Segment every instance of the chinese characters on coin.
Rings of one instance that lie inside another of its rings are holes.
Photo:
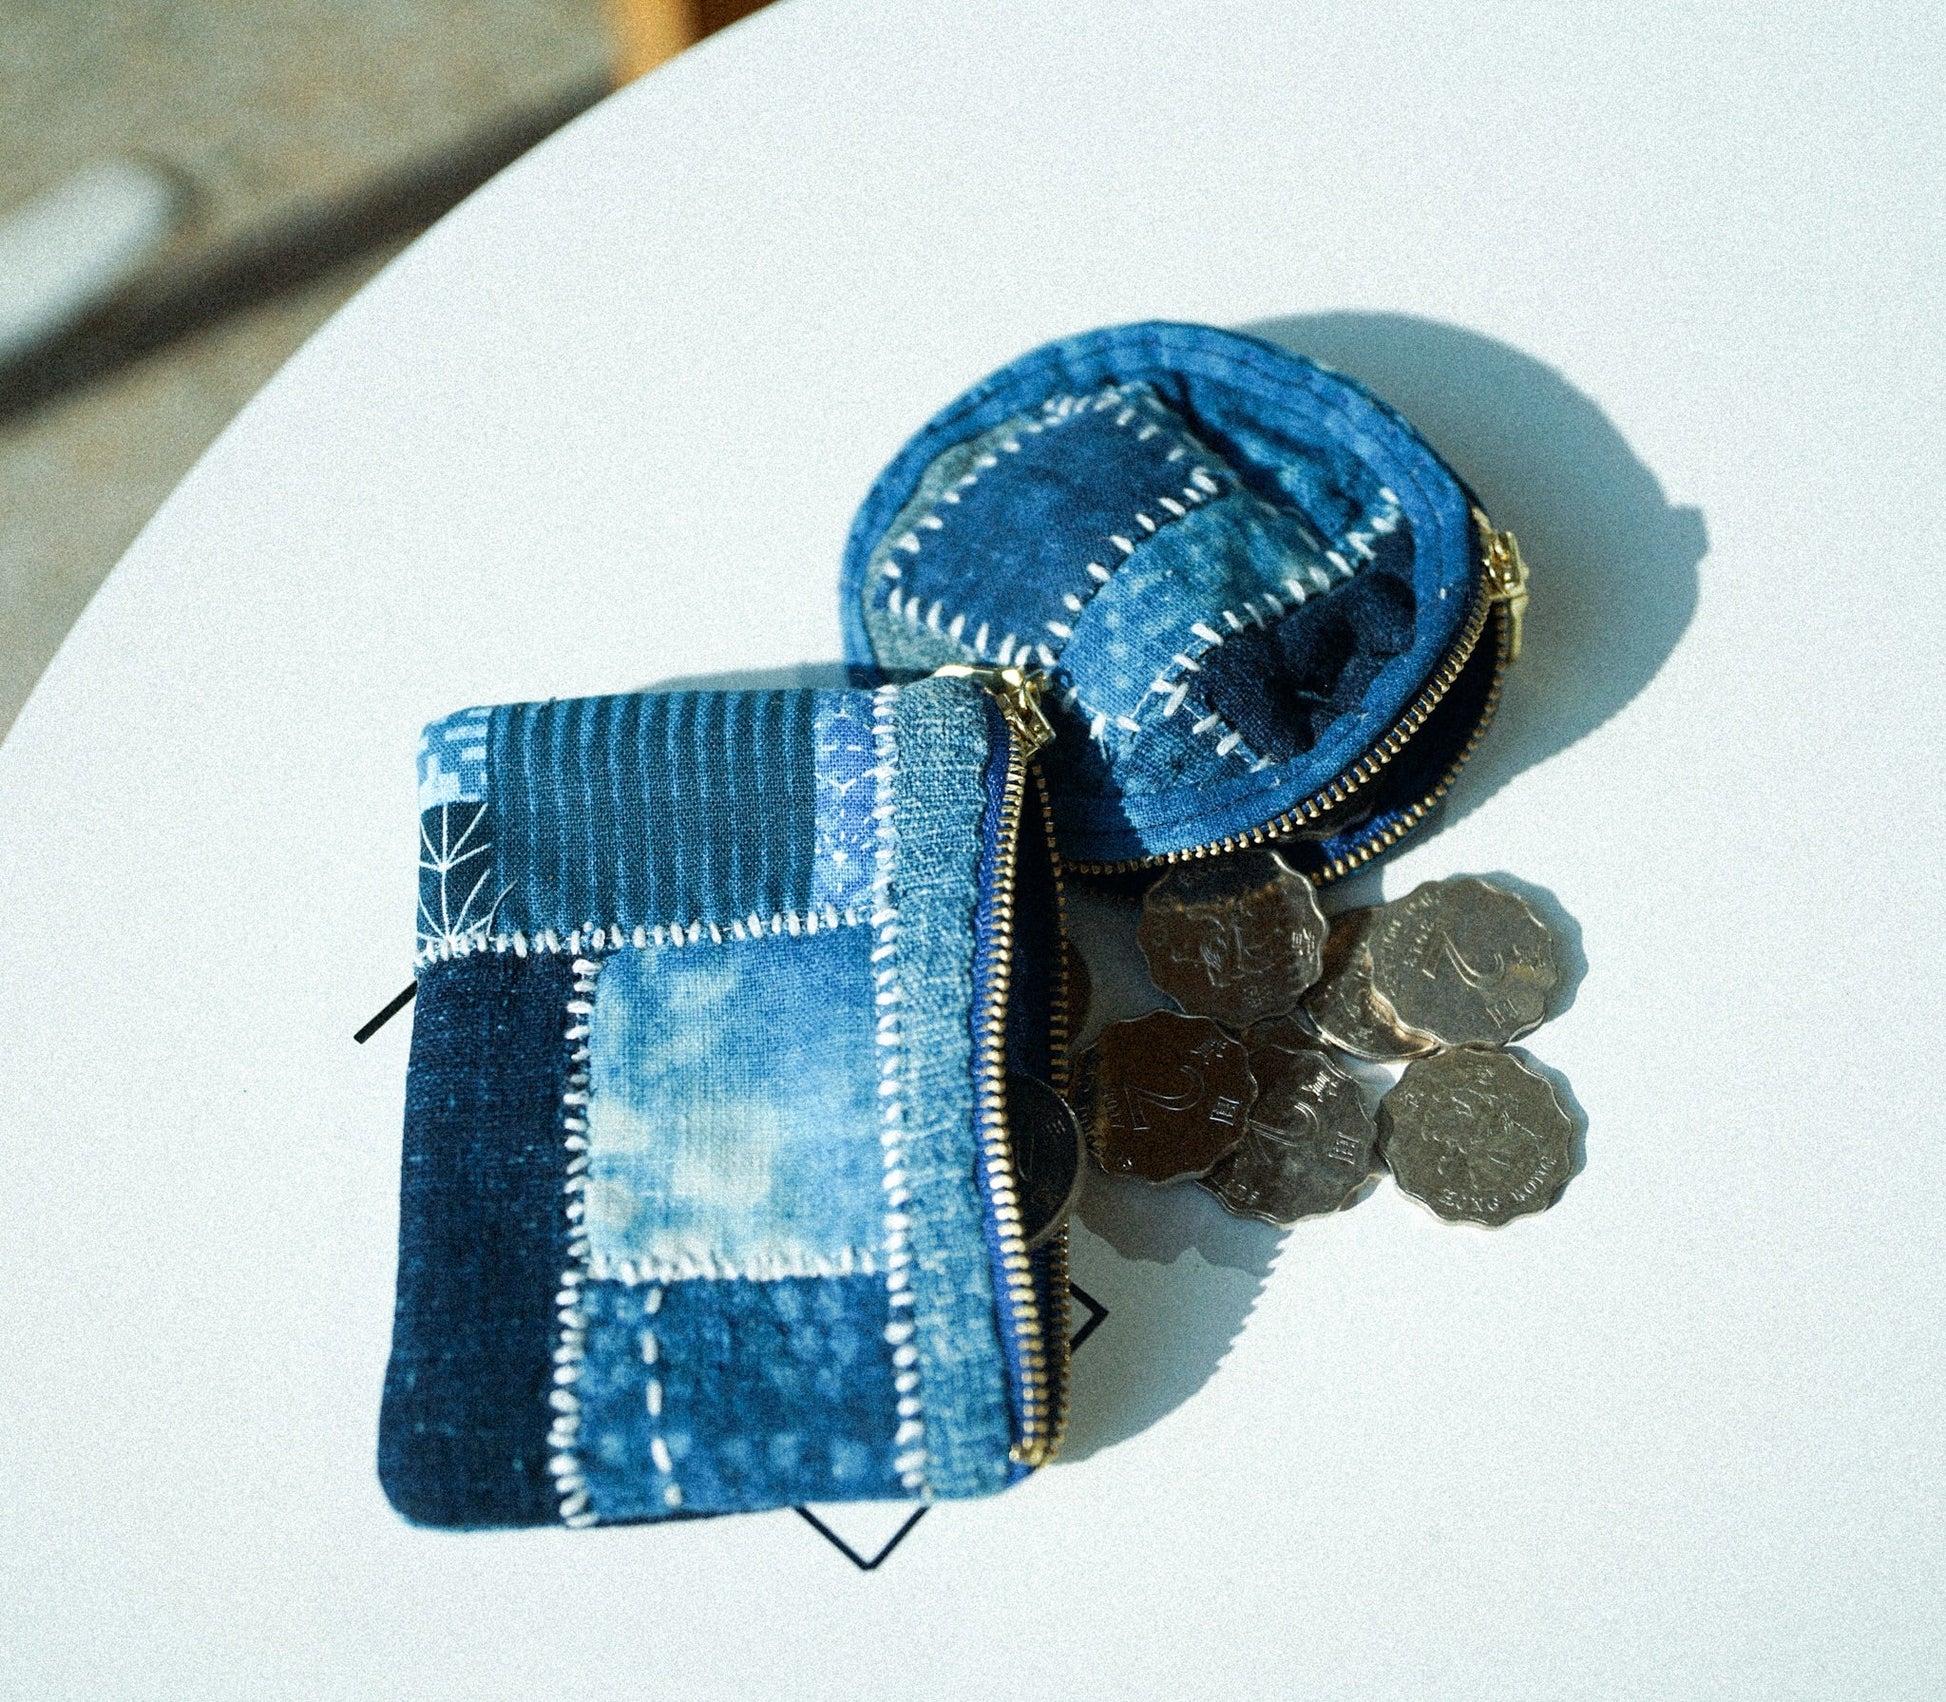
[[[1562,977],[1560,945],[1547,925],[1517,895],[1475,877],[1457,877],[1424,884],[1384,909],[1366,937],[1372,965],[1370,984],[1380,1013],[1402,1029],[1428,1034],[1444,1045],[1504,1045],[1538,1027],[1548,1015],[1548,1001]]]
[[[1159,1184],[1198,1177],[1239,1142],[1257,1092],[1244,1046],[1208,1019],[1157,1010],[1139,1019],[1112,1024],[1076,1062],[1075,1103],[1085,1136],[1100,1165],[1111,1174]]]
[[[1259,1023],[1246,1036],[1247,1052],[1260,1090],[1240,1144],[1202,1179],[1231,1212],[1281,1225],[1342,1208],[1375,1167],[1377,1132],[1356,1085],[1293,1020]]]

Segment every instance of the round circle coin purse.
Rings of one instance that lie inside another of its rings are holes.
[[[953,401],[911,439],[876,482],[852,526],[840,585],[848,661],[888,675],[1016,666],[1039,672],[1055,736],[1041,756],[1060,853],[1079,872],[1108,874],[1272,843],[1315,881],[1339,876],[1391,848],[1434,810],[1491,719],[1507,664],[1518,655],[1527,576],[1512,535],[1495,529],[1467,487],[1405,419],[1353,381],[1257,338],[1199,325],[1145,322],[1056,341],[1012,362]]]

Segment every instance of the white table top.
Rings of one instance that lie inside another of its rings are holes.
[[[916,1696],[1935,1697],[1946,1669],[1946,1254],[1941,1032],[1941,266],[1938,18],[1697,20],[1688,8],[1026,5],[799,3],[731,31],[599,108],[485,189],[361,292],[233,425],[127,555],[0,748],[0,1190],[1,1682],[27,1695]],[[1366,378],[1419,419],[1529,547],[1537,575],[1527,657],[1449,824],[1385,871],[1388,895],[1450,870],[1513,871],[1577,917],[1590,969],[1569,1012],[1529,1042],[1586,1107],[1588,1165],[1553,1212],[1495,1233],[1446,1227],[1386,1186],[1343,1218],[1258,1236],[1189,1204],[1091,1202],[1075,1269],[1111,1316],[1078,1358],[1076,1457],[1000,1499],[933,1511],[877,1573],[858,1573],[788,1512],[664,1529],[446,1537],[408,1529],[381,1499],[372,1458],[389,1323],[406,1018],[350,1038],[410,975],[416,730],[453,706],[809,663],[836,656],[835,566],[851,509],[907,432],[968,381],[1050,335],[1153,314],[1263,327]]]

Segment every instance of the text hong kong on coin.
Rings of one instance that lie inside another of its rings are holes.
[[[1199,1177],[1238,1144],[1258,1092],[1244,1046],[1208,1019],[1157,1010],[1140,1019],[1113,1024],[1075,1064],[1074,1103],[1095,1160],[1110,1174],[1161,1184]]]
[[[1466,1045],[1411,1063],[1379,1106],[1379,1147],[1401,1190],[1447,1219],[1495,1226],[1550,1206],[1572,1176],[1576,1124],[1548,1082],[1507,1051]]]

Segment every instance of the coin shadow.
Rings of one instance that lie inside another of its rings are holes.
[[[1588,968],[1580,924],[1549,889],[1501,870],[1483,873],[1483,878],[1514,893],[1528,904],[1547,926],[1561,946],[1562,978],[1548,998],[1545,1021],[1556,1020],[1572,1007]]]
[[[1071,1418],[1061,1457],[1080,1460],[1140,1433],[1194,1396],[1214,1375],[1252,1310],[1288,1233],[1267,1223],[1233,1216],[1207,1190],[1191,1184],[1160,1187],[1108,1175],[1090,1163],[1077,1207],[1072,1263],[1075,1280],[1109,1308],[1109,1318],[1075,1362]],[[1079,1051],[1109,1024],[1177,1006],[1153,984],[1137,939],[1139,887],[1126,892],[1070,888],[1065,907],[1070,937],[1087,960],[1094,993],[1087,1019],[1075,1042]]]
[[[1458,821],[1485,802],[1516,775],[1577,742],[1613,717],[1648,685],[1691,623],[1699,595],[1699,565],[1709,545],[1701,510],[1672,502],[1599,405],[1545,363],[1497,340],[1455,325],[1398,314],[1344,312],[1270,319],[1244,328],[1358,380],[1409,418],[1473,489],[1497,523],[1516,532],[1534,575],[1523,657],[1510,674],[1493,727],[1445,803],[1444,822]]]
[[[1523,1047],[1511,1047],[1507,1050],[1532,1072],[1547,1081],[1573,1125],[1570,1147],[1569,1183],[1581,1174],[1586,1164],[1586,1140],[1589,1124],[1588,1116],[1575,1094],[1567,1077],[1561,1072],[1537,1059]]]

